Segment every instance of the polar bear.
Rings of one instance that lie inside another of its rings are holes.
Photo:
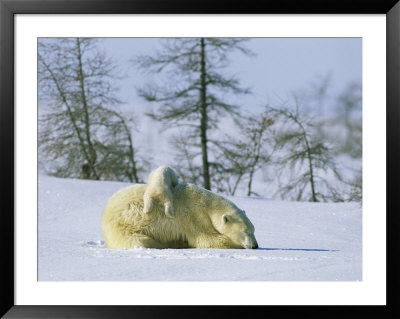
[[[147,213],[152,210],[153,206],[153,199],[158,199],[164,204],[165,212],[166,216],[173,217],[173,201],[172,190],[178,183],[178,177],[174,171],[170,168],[164,165],[159,167],[155,170],[151,172],[148,178],[148,186],[143,196],[144,204],[143,212]]]
[[[105,241],[108,248],[115,249],[132,248],[136,246],[150,248],[222,248],[226,249],[233,248],[242,248],[253,249],[258,247],[254,232],[254,226],[243,211],[232,202],[219,195],[192,184],[179,184],[173,189],[174,218],[168,218],[165,214],[163,205],[158,201],[154,202],[152,214],[142,214],[143,206],[143,197],[149,185],[143,184],[136,184],[122,189],[111,197],[105,207],[102,217],[102,228]]]

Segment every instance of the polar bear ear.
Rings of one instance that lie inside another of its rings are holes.
[[[222,219],[224,223],[228,223],[231,219],[229,215],[225,214],[222,216]]]

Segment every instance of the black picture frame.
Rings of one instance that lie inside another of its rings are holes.
[[[400,3],[396,0],[287,0],[232,2],[213,1],[155,0],[0,0],[1,37],[0,106],[0,174],[3,185],[1,219],[2,229],[0,233],[2,246],[1,301],[0,315],[6,318],[128,318],[202,317],[235,315],[244,317],[260,315],[279,316],[294,315],[298,316],[329,315],[344,317],[359,315],[363,312],[378,318],[395,316],[399,312],[397,291],[399,282],[397,255],[399,238],[397,229],[399,208],[396,199],[399,176],[397,167],[400,162],[398,137],[400,136],[400,66],[399,62],[400,52]],[[123,14],[298,14],[386,14],[387,24],[387,103],[386,108],[387,138],[386,142],[387,150],[387,212],[387,306],[382,306],[232,306],[52,306],[17,306],[14,302],[14,182],[14,60],[14,18],[16,14]]]

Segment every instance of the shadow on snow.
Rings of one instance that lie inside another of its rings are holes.
[[[320,249],[309,249],[291,248],[258,248],[258,250],[275,250],[292,251],[332,251],[330,252],[338,251],[338,250]]]

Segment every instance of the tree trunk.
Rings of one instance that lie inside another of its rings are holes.
[[[235,184],[234,185],[233,189],[231,193],[232,196],[234,196],[236,192],[238,186],[243,176],[243,172],[242,174],[241,172],[237,179]]]
[[[254,173],[254,169],[252,168],[250,172],[249,180],[248,185],[248,191],[247,196],[251,196],[251,194],[252,182]]]
[[[312,201],[314,202],[318,202],[317,198],[316,197],[314,181],[313,168],[312,162],[311,153],[309,145],[308,140],[305,135],[305,133],[304,132],[305,143],[306,141],[307,154],[309,165],[310,178],[310,182],[312,194]]]
[[[206,89],[206,76],[205,47],[204,38],[201,38],[201,58],[200,79],[201,83],[200,94],[200,109],[201,113],[200,132],[201,141],[202,157],[203,172],[204,188],[208,190],[211,190],[209,170],[208,154],[207,141],[208,143],[207,136],[207,124],[208,120],[207,115]]]
[[[316,199],[315,187],[313,170],[313,166],[311,152],[310,147],[305,128],[304,127],[298,120],[294,118],[294,121],[299,125],[302,130],[306,148],[307,157],[309,165],[310,181],[311,190],[312,194],[312,201],[314,202],[318,202],[317,197]]]
[[[121,120],[127,135],[129,144],[129,156],[132,166],[132,172],[133,178],[136,183],[139,183],[139,178],[137,174],[137,169],[135,156],[135,152],[133,147],[132,138],[129,130],[125,122],[121,116],[120,118]],[[130,181],[133,182],[133,180]]]
[[[254,152],[255,154],[253,163],[251,165],[250,173],[249,177],[248,188],[248,192],[247,196],[251,196],[252,190],[251,192],[252,186],[253,178],[255,171],[257,165],[260,157],[261,145],[262,133],[263,135],[262,127],[259,132],[256,133],[257,134],[258,133],[258,136],[254,138],[256,145],[255,143],[255,148]]]
[[[89,165],[94,176],[96,180],[99,180],[99,177],[96,171],[95,166],[97,155],[91,140],[90,125],[88,110],[87,100],[85,90],[84,78],[83,71],[82,62],[82,58],[80,42],[79,38],[76,39],[77,45],[78,54],[77,56],[79,64],[79,81],[81,92],[82,103],[84,112],[85,125],[86,141],[88,145],[89,152],[90,158]]]

